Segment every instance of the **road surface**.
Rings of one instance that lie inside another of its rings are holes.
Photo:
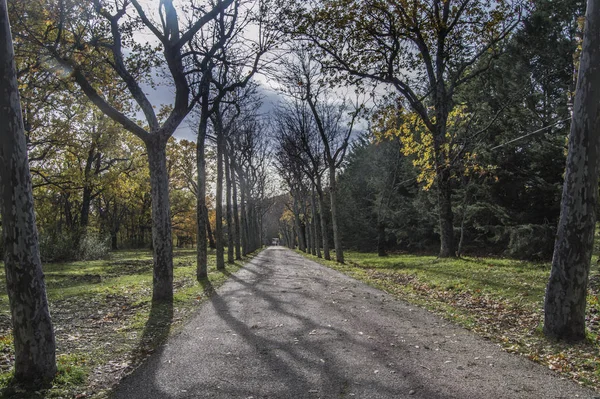
[[[235,398],[252,399],[275,398],[363,398],[367,399],[388,398],[466,399],[471,398],[596,398],[596,394],[575,384],[524,358],[503,352],[498,346],[419,308],[318,264],[282,247],[270,247],[257,256],[218,290],[185,327],[116,388],[114,397],[125,399],[170,398]]]

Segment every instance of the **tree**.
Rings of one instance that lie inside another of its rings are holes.
[[[30,165],[33,181],[35,197],[40,188],[45,187],[46,194],[59,196],[64,215],[57,211],[56,200],[52,199],[46,206],[49,216],[65,221],[54,226],[46,225],[46,233],[60,233],[63,229],[73,233],[75,251],[88,230],[93,201],[108,187],[116,183],[120,176],[131,168],[131,162],[122,128],[87,101],[77,101],[76,105],[72,99],[65,104],[56,105],[54,110],[44,114],[50,123],[45,127],[37,127],[27,132],[30,145]],[[36,209],[39,215],[42,210],[39,205]]]
[[[104,113],[143,141],[148,155],[152,204],[152,234],[154,261],[153,286],[153,301],[173,300],[173,269],[171,223],[168,175],[166,161],[166,145],[168,140],[193,107],[196,99],[192,98],[188,77],[189,72],[184,47],[198,32],[232,4],[235,0],[223,0],[208,4],[204,7],[194,7],[189,26],[182,32],[178,14],[172,0],[161,1],[159,6],[160,24],[155,23],[138,0],[111,3],[101,0],[93,0],[93,7],[75,2],[51,2],[46,11],[47,18],[39,18],[48,26],[43,37],[31,37],[31,41],[38,43],[45,53],[49,54],[61,69],[69,71],[67,76],[75,82],[90,100]],[[170,78],[175,90],[174,104],[163,108],[157,113],[142,86],[142,82],[151,81],[151,76],[158,67],[165,68],[165,78]],[[145,118],[145,124],[125,112],[121,104],[110,101],[110,97],[104,94],[121,90],[130,94],[129,100]],[[146,29],[153,34],[162,52],[158,53],[149,43],[139,43],[134,40],[136,30]],[[99,75],[99,69],[107,75]],[[136,11],[131,12],[131,5]]]
[[[344,159],[359,111],[359,105],[351,113],[346,98],[337,103],[333,101],[333,96],[328,91],[322,78],[319,65],[310,51],[301,48],[297,50],[295,54],[289,61],[284,63],[285,67],[285,76],[281,76],[280,79],[291,96],[306,102],[312,114],[318,135],[323,146],[323,156],[327,167],[329,178],[329,190],[331,206],[331,217],[336,255],[336,262],[344,263],[341,235],[338,226],[339,221],[337,213],[337,185],[336,174]]]
[[[224,268],[222,224],[222,207],[223,153],[226,149],[219,113],[222,104],[227,95],[245,87],[261,66],[261,59],[277,42],[279,36],[271,29],[273,16],[269,4],[270,0],[251,0],[242,2],[236,0],[233,4],[233,11],[227,12],[223,11],[206,31],[202,31],[198,38],[190,43],[190,53],[193,58],[194,72],[197,76],[199,101],[200,101],[197,147],[198,181],[198,209],[205,207],[204,196],[206,189],[204,152],[206,146],[205,142],[210,120],[217,139],[217,198],[216,209],[217,213],[215,233],[217,254],[217,268]],[[207,217],[198,211],[198,234],[197,275],[199,279],[206,277],[207,255],[205,232]],[[259,35],[255,38],[245,37],[250,24],[258,27]]]
[[[551,273],[546,292],[544,332],[547,336],[563,340],[576,341],[585,339],[585,313],[588,278],[594,239],[598,193],[598,180],[600,168],[600,82],[600,46],[600,0],[588,0],[586,13],[584,34],[569,142],[569,146],[561,206],[561,213],[553,257]]]
[[[196,205],[195,174],[196,164],[194,155],[195,153],[196,144],[186,140],[178,140],[172,137],[169,141],[167,148],[168,167],[170,179],[170,192],[172,223],[173,229],[177,244],[180,247],[193,244],[197,233],[196,218]]]
[[[321,238],[325,260],[330,260],[329,241],[326,217],[325,194],[323,183],[323,176],[327,169],[321,138],[317,130],[314,118],[308,104],[299,98],[293,98],[288,101],[282,102],[273,114],[273,125],[278,147],[276,153],[280,174],[287,184],[293,197],[297,196],[303,191],[295,189],[302,180],[302,173],[309,179],[311,185],[318,195],[318,209],[314,195],[311,191],[311,205],[313,212],[313,223],[318,219],[314,216],[318,213],[319,225],[319,232],[316,231],[316,222],[313,231],[313,236]],[[320,258],[320,244],[315,244]]]
[[[270,144],[267,137],[264,133],[266,129],[263,123],[259,120],[258,110],[260,106],[260,101],[256,100],[247,102],[248,108],[238,127],[232,140],[233,155],[231,158],[236,160],[234,167],[240,189],[240,221],[242,252],[245,255],[259,249],[263,242],[262,218],[272,203],[267,199],[273,196],[269,186],[270,164]]]
[[[502,0],[486,3],[469,0],[434,1],[430,3],[419,0],[366,0],[317,0],[299,6],[292,14],[292,23],[288,29],[320,49],[320,61],[327,70],[351,83],[362,83],[366,80],[391,87],[404,99],[404,106],[413,110],[433,137],[432,145],[438,201],[440,232],[440,257],[455,256],[453,224],[451,171],[447,157],[448,117],[455,107],[455,94],[461,86],[485,72],[498,51],[500,45],[516,25],[520,16],[520,8]],[[490,62],[475,64],[485,56]]]
[[[15,380],[25,383],[32,383],[51,380],[56,373],[55,344],[54,332],[49,312],[43,273],[41,264],[33,203],[31,178],[28,163],[27,151],[14,60],[14,54],[6,1],[0,0],[0,51],[4,56],[0,64],[0,119],[4,122],[0,124],[0,205],[5,246],[4,258],[8,293],[11,311],[15,351]]]
[[[344,241],[349,247],[364,251],[377,250],[380,256],[385,256],[389,241],[405,250],[428,241],[428,237],[419,231],[427,226],[431,228],[430,224],[418,219],[418,212],[414,203],[417,187],[414,168],[410,160],[401,153],[401,143],[397,138],[377,140],[373,131],[360,136],[352,145],[339,178],[341,227]]]
[[[307,190],[304,153],[302,142],[302,137],[308,135],[308,131],[312,118],[307,107],[303,107],[304,103],[297,99],[289,104],[282,104],[275,110],[273,123],[274,135],[277,144],[275,154],[276,166],[280,176],[286,184],[290,194],[291,202],[289,209],[293,216],[293,224],[298,243],[299,250],[306,252],[306,238],[304,225],[302,219],[300,203],[304,203]]]

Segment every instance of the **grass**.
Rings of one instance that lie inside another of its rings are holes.
[[[230,264],[224,272],[216,271],[216,259],[214,253],[209,254],[209,278],[199,283],[195,278],[196,256],[195,250],[177,250],[174,255],[174,299],[172,305],[164,304],[153,306],[151,300],[153,255],[148,251],[116,251],[106,260],[49,264],[44,265],[50,310],[56,334],[58,372],[51,388],[35,392],[27,392],[20,387],[12,384],[14,355],[10,325],[10,314],[7,295],[3,289],[0,295],[0,397],[15,398],[106,398],[112,388],[122,377],[130,372],[148,356],[197,309],[198,305],[209,297],[215,288],[223,284],[230,275],[242,267],[242,263]],[[5,286],[5,278],[3,270],[0,274],[0,285]]]
[[[369,253],[345,252],[346,264],[342,265],[298,252],[327,266],[381,289],[409,302],[422,306],[479,334],[501,345],[505,350],[523,355],[584,385],[600,390],[600,272],[595,258],[590,276],[587,315],[587,328],[588,338],[586,342],[571,345],[546,339],[542,334],[543,308],[543,298],[550,271],[549,263],[537,263],[506,259],[482,258],[440,259],[432,256],[396,255],[382,257]]]

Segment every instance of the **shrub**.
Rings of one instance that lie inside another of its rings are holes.
[[[97,233],[87,233],[80,238],[78,260],[92,260],[101,259],[107,257],[109,253],[110,249],[110,241],[108,237],[103,237]]]
[[[76,259],[78,245],[77,244],[77,237],[73,233],[51,231],[47,232],[40,232],[39,236],[40,254],[43,262],[56,262],[74,260]]]
[[[81,260],[94,260],[103,258],[108,255],[110,248],[110,243],[108,239],[95,232],[81,233],[80,231],[72,232],[61,232],[52,231],[40,233],[39,237],[41,258],[43,262],[55,262]]]
[[[527,224],[525,225],[520,225],[509,228],[509,242],[505,253],[508,257],[526,260],[551,260],[553,251],[555,236],[555,228],[547,224],[541,225]]]

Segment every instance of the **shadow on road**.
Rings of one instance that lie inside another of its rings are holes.
[[[580,398],[588,397],[573,384],[552,379],[545,371],[525,360],[503,354],[493,345],[476,339],[467,333],[426,312],[387,298],[383,293],[281,248],[270,248],[249,262],[243,270],[230,276],[230,281],[217,292],[208,280],[200,282],[211,302],[200,309],[198,315],[181,333],[177,334],[119,387],[114,397],[123,399],[254,398],[286,399],[347,398],[351,397],[372,399],[405,398],[425,399],[576,397],[571,393],[580,392]],[[172,306],[157,305],[152,310],[142,342],[167,336],[173,316]]]
[[[248,325],[233,314],[226,298],[216,294],[211,297],[211,302],[217,314],[233,332],[245,340],[247,346],[256,348],[256,355],[263,367],[268,368],[269,372],[264,375],[264,384],[272,384],[275,379],[284,390],[271,397],[282,398],[292,398],[313,397],[318,392],[321,397],[344,397],[352,392],[355,385],[368,386],[369,391],[377,392],[377,397],[394,398],[400,394],[396,387],[379,381],[369,368],[358,372],[362,375],[359,381],[348,375],[348,370],[362,367],[360,363],[348,363],[348,359],[336,352],[336,342],[348,348],[361,347],[361,352],[379,352],[378,345],[359,340],[342,329],[330,326],[326,327],[329,339],[322,340],[314,339],[309,342],[294,341],[294,337],[313,337],[314,332],[324,328],[324,321],[319,320],[319,315],[297,306],[312,299],[309,293],[296,288],[280,289],[273,280],[274,274],[278,273],[277,266],[272,259],[266,258],[247,266],[245,270],[252,277],[243,279],[233,274],[230,279],[240,285],[237,290],[226,292],[228,297],[244,293],[260,299],[260,310],[268,310],[273,319],[293,319],[295,326],[292,336],[288,336],[286,341],[281,341],[280,337],[268,337],[264,330],[254,325]],[[419,387],[420,395],[433,399],[443,399],[451,397],[428,391],[419,381],[411,381],[412,386]],[[311,283],[323,290],[327,289],[329,282],[314,274],[309,277]],[[341,307],[335,307],[340,319],[346,319],[352,316]],[[239,398],[240,392],[233,386],[220,391],[226,393]],[[313,371],[319,369],[320,380],[317,385],[307,371]],[[290,270],[301,265],[303,258],[295,258],[301,262],[297,265],[287,256]],[[410,373],[399,372],[398,378],[411,379]],[[274,295],[274,290],[283,294]],[[380,360],[390,362],[389,358]]]

